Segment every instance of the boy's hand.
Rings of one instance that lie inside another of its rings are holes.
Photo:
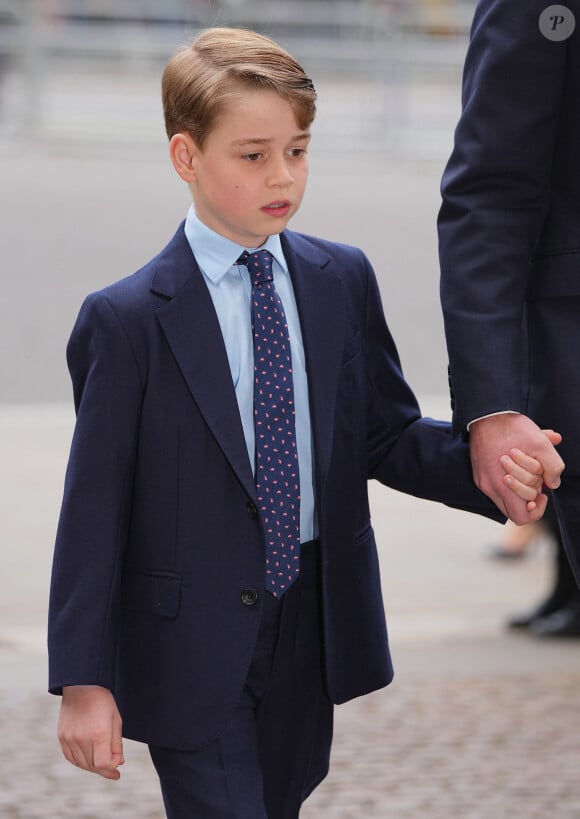
[[[504,484],[519,497],[525,500],[528,512],[544,513],[548,498],[542,491],[544,485],[543,478],[543,467],[539,460],[526,454],[517,448],[512,448],[508,455],[500,456],[500,462],[505,472],[503,480]],[[551,430],[542,430],[552,445],[558,445],[561,441],[561,435]]]
[[[540,492],[535,502],[523,499],[505,483],[505,472],[499,459],[516,449],[531,455],[542,464],[543,482],[551,489],[557,488],[560,483],[560,475],[565,465],[553,446],[561,441],[559,434],[549,430],[544,432],[527,416],[515,413],[510,413],[486,417],[472,423],[469,434],[470,450],[474,480],[479,489],[494,501],[500,510],[517,524],[522,524],[541,519],[548,498]],[[532,503],[532,509],[528,509],[528,503]]]
[[[64,756],[71,764],[109,779],[116,780],[120,778],[118,767],[124,763],[121,731],[122,721],[113,696],[110,690],[99,686],[68,686],[63,688],[62,700],[58,723],[58,736]]]

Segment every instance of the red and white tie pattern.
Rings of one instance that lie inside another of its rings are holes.
[[[287,322],[282,303],[274,284],[272,267],[273,257],[267,250],[261,250],[251,254],[244,250],[237,263],[246,265],[250,274],[252,289],[251,298],[252,328],[254,343],[254,416],[256,447],[256,481],[258,502],[266,537],[266,589],[276,597],[281,597],[297,577],[300,569],[300,485],[295,423],[295,411],[291,352]]]

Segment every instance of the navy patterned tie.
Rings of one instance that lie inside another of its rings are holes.
[[[276,597],[281,597],[299,574],[300,546],[300,487],[295,422],[295,411],[290,340],[283,306],[274,284],[272,266],[273,258],[267,250],[261,250],[254,253],[243,252],[237,262],[247,266],[252,284],[251,301],[252,327],[254,343],[254,416],[256,447],[256,481],[258,502],[266,535],[266,589]]]

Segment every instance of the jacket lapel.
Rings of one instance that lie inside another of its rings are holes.
[[[255,486],[240,418],[224,342],[211,297],[181,227],[166,250],[159,256],[151,288],[155,292],[169,299],[157,311],[158,319],[178,365],[190,391],[211,432],[249,496],[255,498]]]
[[[309,391],[310,408],[318,491],[322,488],[327,473],[333,440],[336,393],[344,343],[345,310],[342,284],[338,276],[330,270],[331,260],[328,254],[302,236],[286,230],[281,236],[283,249],[287,260],[296,296],[305,351]]]
[[[182,224],[166,249],[158,257],[151,289],[169,300],[157,310],[158,319],[187,385],[211,432],[249,496],[255,498],[255,484],[248,456],[224,342],[210,295],[185,237]],[[331,454],[335,400],[344,341],[345,316],[343,290],[340,279],[330,268],[331,259],[328,254],[302,236],[286,230],[281,237],[296,296],[305,350],[315,460],[319,491],[324,482]]]

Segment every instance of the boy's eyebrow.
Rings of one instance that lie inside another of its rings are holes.
[[[274,141],[273,138],[250,138],[246,139],[235,140],[232,144],[236,146],[257,145],[265,145]],[[311,138],[311,132],[304,132],[299,134],[294,135],[289,141],[293,142],[300,141],[305,141]]]

